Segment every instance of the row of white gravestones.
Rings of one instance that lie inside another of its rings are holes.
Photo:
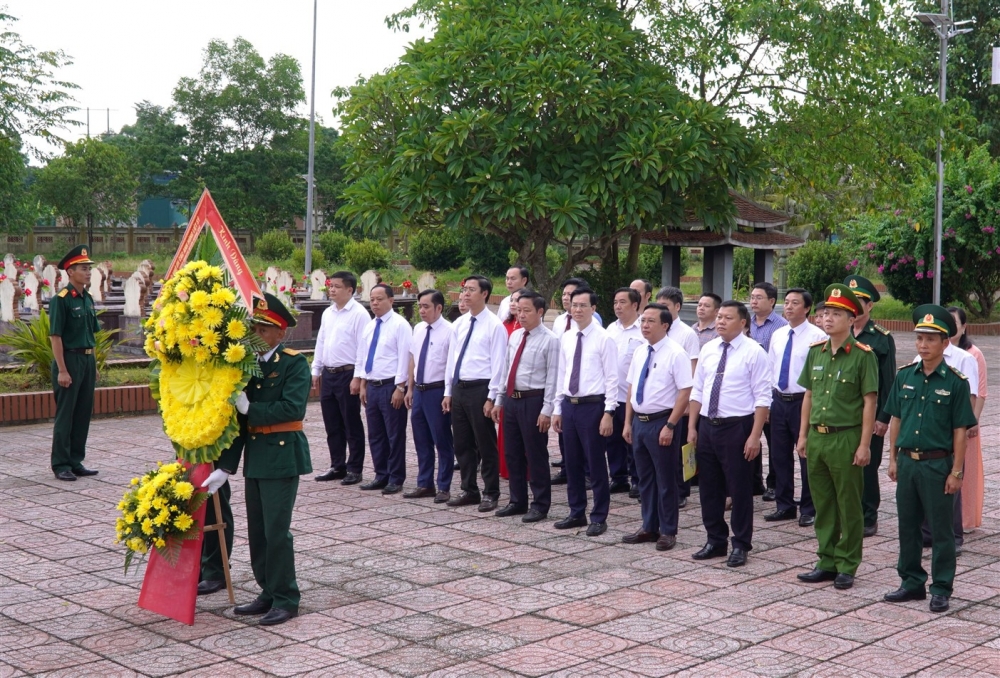
[[[0,281],[0,321],[9,323],[15,321],[14,294],[15,290],[10,278]]]

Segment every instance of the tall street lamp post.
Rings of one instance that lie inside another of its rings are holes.
[[[314,157],[315,135],[315,94],[316,72],[316,36],[318,0],[314,0],[311,85],[310,102],[310,114],[308,148],[307,201],[307,207],[305,225],[305,275],[310,275],[312,264],[312,245],[314,225]]]

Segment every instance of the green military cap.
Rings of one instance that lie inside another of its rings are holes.
[[[865,277],[857,275],[852,275],[845,278],[844,282],[858,298],[866,299],[872,302],[876,302],[880,301],[880,295],[874,284]]]
[[[915,308],[912,313],[912,317],[915,327],[914,332],[931,333],[935,332],[946,334],[949,338],[957,335],[957,326],[953,316],[943,306],[932,304],[924,304]]]
[[[263,299],[256,298],[253,313],[253,320],[255,323],[268,324],[279,327],[283,329],[296,326],[296,320],[279,299],[270,293],[265,293]]]
[[[825,298],[825,307],[828,308],[832,307],[847,310],[856,316],[861,315],[863,311],[859,299],[851,289],[845,284],[831,284],[826,289],[824,293]]]
[[[69,267],[79,264],[91,264],[95,263],[89,258],[87,245],[78,245],[69,252],[58,264],[58,268],[62,270],[68,270]]]

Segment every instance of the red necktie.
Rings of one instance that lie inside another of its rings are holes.
[[[567,313],[566,326],[565,331],[569,331],[571,329],[572,317],[568,314]]]
[[[512,362],[508,378],[506,396],[511,397],[515,389],[515,383],[518,366],[524,350],[529,332],[525,331],[519,346],[516,352]]]

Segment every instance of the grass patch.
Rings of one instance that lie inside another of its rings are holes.
[[[912,306],[895,299],[887,295],[883,295],[880,301],[874,305],[871,316],[873,320],[912,320]]]
[[[52,387],[50,382],[34,372],[20,372],[6,371],[0,373],[0,393],[10,393],[44,391],[49,391]],[[150,369],[145,367],[133,367],[131,368],[118,368],[108,369],[101,373],[100,378],[97,383],[97,387],[107,387],[133,385],[144,385],[149,383]]]

